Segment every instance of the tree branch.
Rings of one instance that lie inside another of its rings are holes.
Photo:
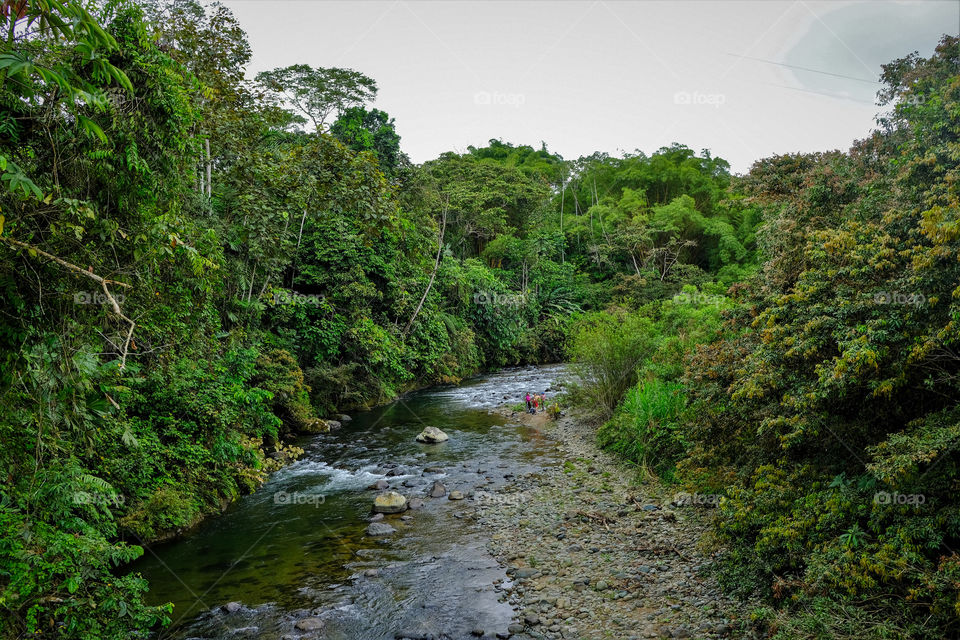
[[[123,371],[125,364],[136,323],[122,312],[119,304],[110,291],[109,285],[116,285],[128,288],[133,288],[129,283],[104,278],[90,271],[73,264],[29,244],[10,238],[0,237],[0,239],[9,244],[35,253],[51,260],[59,265],[93,280],[101,285],[103,291],[113,310],[114,314],[130,325],[121,353],[121,361],[119,367]]]

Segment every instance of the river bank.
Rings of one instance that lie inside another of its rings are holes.
[[[562,366],[518,368],[416,393],[374,411],[358,414],[339,430],[316,435],[303,442],[304,457],[272,474],[260,490],[233,503],[222,517],[210,519],[178,541],[154,548],[134,567],[150,580],[152,603],[174,602],[173,625],[158,638],[337,640],[556,638],[734,637],[745,612],[738,604],[719,595],[716,585],[698,573],[710,558],[696,548],[706,523],[695,507],[671,507],[672,495],[657,484],[635,485],[632,471],[596,447],[593,429],[569,416],[556,421],[511,410],[528,390],[562,391]],[[374,498],[387,490],[406,497],[408,511],[371,515]],[[443,430],[450,438],[436,445],[417,442],[416,435],[429,426]]]
[[[633,470],[596,447],[594,430],[570,415],[553,422],[542,413],[530,415],[502,407],[496,411],[512,421],[537,428],[553,442],[562,465],[549,467],[500,490],[495,498],[477,507],[477,523],[494,531],[487,549],[506,567],[509,578],[502,586],[506,599],[517,613],[509,629],[512,638],[699,638],[744,637],[739,630],[749,606],[721,594],[716,582],[702,572],[712,558],[698,544],[707,527],[707,514],[699,507],[672,504],[675,496],[660,484],[635,484]]]

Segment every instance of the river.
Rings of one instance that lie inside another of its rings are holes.
[[[401,636],[467,638],[474,629],[484,629],[490,637],[508,627],[514,611],[503,600],[500,588],[509,583],[504,570],[485,550],[490,532],[473,522],[474,499],[519,477],[558,463],[551,444],[536,429],[511,422],[491,409],[506,402],[519,402],[526,391],[558,392],[563,365],[509,369],[467,380],[461,386],[438,387],[416,392],[386,406],[356,415],[339,430],[299,441],[306,455],[273,475],[256,493],[237,500],[223,515],[209,519],[181,539],[150,548],[133,568],[150,581],[149,603],[174,602],[173,623],[159,638],[307,638],[380,640]],[[424,497],[425,507],[384,518],[398,533],[372,538],[365,533],[375,492],[366,488],[381,478],[407,497]],[[469,496],[463,501],[425,498],[428,487],[436,480]],[[416,442],[414,437],[426,426],[440,427],[451,439],[433,446]],[[323,632],[316,636],[295,626],[306,618],[322,620]]]

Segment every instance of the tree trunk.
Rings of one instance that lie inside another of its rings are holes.
[[[565,237],[563,234],[563,219],[564,207],[565,185],[565,181],[562,184],[561,198],[560,219],[560,231],[562,240],[561,249],[561,264],[565,264],[565,251],[564,247],[565,243]]]
[[[425,290],[413,314],[403,330],[402,337],[405,340],[430,291],[440,264],[442,256],[443,244],[443,240],[447,216],[447,207],[445,203],[443,210],[438,242],[438,248],[434,267]]]
[[[208,198],[212,197],[212,167],[209,138],[205,138],[206,164],[206,194]]]

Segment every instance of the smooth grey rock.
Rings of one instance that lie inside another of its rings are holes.
[[[377,536],[390,535],[396,532],[395,528],[388,524],[380,522],[376,522],[368,525],[366,532],[368,536]]]

